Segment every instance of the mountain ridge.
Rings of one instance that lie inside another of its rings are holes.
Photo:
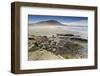
[[[78,25],[68,24],[70,25],[66,24],[64,24],[56,20],[45,20],[47,21],[42,21],[34,23],[29,24],[30,26],[37,25],[52,25],[55,26],[53,25],[57,26],[56,25],[60,26],[58,25],[63,26],[69,26],[82,27],[88,27],[83,25],[84,26],[80,25],[82,26]]]
[[[30,24],[28,25],[47,25],[45,24],[54,25],[65,25],[56,20],[48,20],[46,21],[42,21]]]

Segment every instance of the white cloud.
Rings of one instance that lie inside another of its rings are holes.
[[[88,24],[88,20],[82,20],[73,22],[69,23],[65,23],[68,25],[74,25],[83,26],[87,26]]]

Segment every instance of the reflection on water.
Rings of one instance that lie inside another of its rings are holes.
[[[29,28],[29,34],[32,35],[32,34],[37,35],[44,35],[51,36],[59,33],[62,34],[66,34],[70,33],[71,34],[84,35],[85,37],[86,38],[88,34],[88,27],[84,26],[33,26],[33,28]]]
[[[88,32],[88,27],[84,26],[83,27],[77,26],[79,27],[73,26],[64,26],[59,28],[62,28],[60,29],[67,30],[74,31],[83,33],[87,34]]]

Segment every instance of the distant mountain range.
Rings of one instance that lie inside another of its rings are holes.
[[[54,20],[48,20],[46,21],[41,21],[36,23],[28,24],[31,25],[63,25],[66,26],[58,21]]]
[[[40,25],[40,26],[44,25],[48,25],[53,26],[51,25],[56,26],[71,26],[82,27],[86,27],[88,26],[84,26],[81,24],[82,25],[74,24],[76,25],[72,24],[64,24],[58,21],[54,20],[49,20],[45,21],[41,21],[36,23],[28,24],[31,26],[37,25],[35,26]]]

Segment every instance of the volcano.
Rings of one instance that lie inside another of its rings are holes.
[[[48,20],[46,21],[41,21],[36,23],[28,24],[31,25],[65,25],[59,22],[60,21],[52,20]]]

